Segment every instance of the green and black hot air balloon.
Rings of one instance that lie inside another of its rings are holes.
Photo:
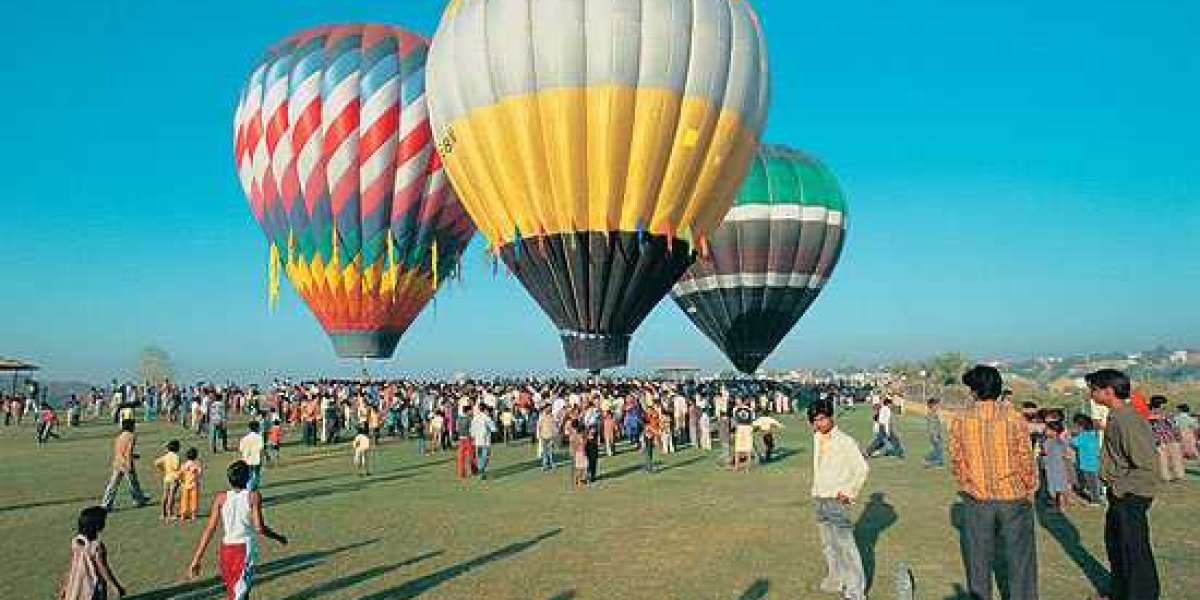
[[[707,251],[674,286],[671,295],[692,321],[710,338],[742,373],[753,373],[778,345],[815,300],[837,264],[842,250],[846,231],[846,198],[832,173],[816,158],[784,146],[763,144],[759,149],[732,207],[718,230],[709,240]]]

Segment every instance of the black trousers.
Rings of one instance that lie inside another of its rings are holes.
[[[964,497],[963,532],[965,539],[967,581],[971,600],[992,600],[992,574],[995,561],[997,534],[1003,543],[1008,570],[1010,595],[1011,600],[1037,600],[1038,594],[1036,546],[1034,528],[1034,514],[1031,502],[1023,500],[1017,501],[982,501]]]
[[[1157,600],[1160,595],[1160,585],[1150,540],[1149,524],[1147,514],[1152,502],[1151,498],[1132,495],[1126,495],[1119,498],[1110,495],[1105,524],[1105,545],[1112,572],[1112,588],[1109,593],[1112,600]]]

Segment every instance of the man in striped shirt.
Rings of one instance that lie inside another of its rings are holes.
[[[1032,499],[1036,491],[1038,480],[1025,422],[1020,412],[996,401],[1002,392],[1002,378],[994,367],[979,365],[964,374],[962,381],[972,392],[974,403],[951,420],[949,431],[952,472],[959,485],[962,498],[962,530],[968,588],[972,599],[992,600],[992,570],[997,529],[1002,539],[1006,554],[1012,600],[1036,600],[1038,596],[1036,552]]]

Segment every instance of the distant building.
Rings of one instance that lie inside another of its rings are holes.
[[[1200,351],[1190,350],[1181,350],[1170,353],[1169,360],[1172,365],[1193,365],[1200,366]]]

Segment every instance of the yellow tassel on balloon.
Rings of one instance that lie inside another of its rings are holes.
[[[438,244],[436,239],[434,239],[431,250],[432,252],[431,264],[433,288],[436,291],[438,287]]]
[[[395,242],[393,233],[390,229],[387,233],[386,240],[387,264],[389,269],[395,266],[396,261],[394,253],[395,253]]]
[[[268,284],[269,308],[272,312],[277,308],[280,285],[279,278],[279,267],[280,255],[278,247],[272,242],[269,248]]]

